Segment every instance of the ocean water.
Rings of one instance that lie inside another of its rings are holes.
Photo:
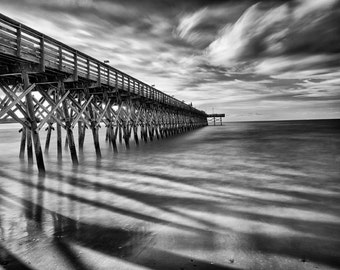
[[[18,159],[20,136],[17,124],[0,125],[0,269],[203,269],[340,269],[340,120],[319,120],[315,121],[291,121],[226,123],[222,126],[209,126],[188,133],[146,143],[142,143],[137,147],[131,140],[131,149],[127,150],[121,144],[116,155],[105,141],[105,130],[101,130],[100,140],[103,159],[96,159],[91,133],[87,131],[84,151],[78,152],[80,164],[76,169],[72,165],[69,152],[63,148],[63,159],[58,161],[56,154],[56,131],[52,133],[50,152],[45,156],[46,176],[38,176],[36,167]],[[41,141],[44,146],[46,132],[41,132]]]

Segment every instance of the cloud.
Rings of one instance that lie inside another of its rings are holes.
[[[207,8],[204,8],[194,13],[183,16],[180,20],[180,22],[177,28],[179,36],[182,38],[186,37],[186,36],[190,35],[190,32],[199,24],[202,19],[206,16]]]
[[[287,7],[282,6],[273,10],[263,11],[258,8],[259,4],[255,4],[248,9],[239,19],[234,25],[226,25],[220,33],[220,36],[213,42],[209,46],[207,50],[207,54],[212,64],[227,66],[227,67],[235,64],[236,62],[245,60],[249,57],[253,57],[269,48],[265,43],[267,38],[269,38],[276,27],[275,24],[282,23],[282,18],[287,16]]]
[[[253,71],[259,74],[277,74],[282,72],[307,70],[316,69],[328,68],[337,64],[340,59],[340,54],[331,55],[329,54],[318,54],[312,55],[298,54],[296,55],[285,55],[274,57],[267,57],[257,61],[255,66],[253,67]]]
[[[246,8],[246,6],[242,1],[237,4],[233,3],[205,6],[193,12],[192,11],[179,15],[178,24],[174,32],[176,36],[177,35],[182,39],[193,45],[202,49],[206,48],[215,38],[220,28],[224,25],[231,22],[235,22],[242,13]]]
[[[312,1],[300,1],[296,7],[294,7],[288,3],[272,8],[268,9],[259,4],[251,5],[235,23],[226,25],[221,31],[219,35],[209,46],[206,51],[206,55],[212,64],[226,67],[230,67],[254,61],[261,61],[262,58],[267,58],[285,56],[300,55],[299,58],[305,56],[307,60],[310,55],[319,54],[333,54],[340,53],[340,26],[338,1],[334,0],[318,1],[310,0]]]

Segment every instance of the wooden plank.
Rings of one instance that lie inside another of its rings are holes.
[[[6,47],[10,49],[16,50],[15,41],[16,40],[12,41],[2,38],[0,38],[0,43],[1,45]]]
[[[21,58],[35,63],[39,63],[40,61],[40,57],[31,55],[32,54],[28,54],[23,52],[21,54]]]
[[[46,45],[45,48],[45,55],[50,57],[56,59],[57,62],[59,57],[59,52],[52,51],[46,48]]]
[[[4,26],[6,25],[0,25],[0,31],[7,32],[5,33],[11,34],[15,36],[17,35],[17,31],[16,31],[13,29],[11,29],[7,27]]]
[[[7,40],[10,42],[13,42],[15,45],[17,40],[17,35],[13,35],[6,32],[0,31],[0,35],[2,39]]]
[[[50,43],[45,40],[45,46],[46,50],[48,50],[57,53],[55,54],[59,54],[59,48],[56,44]]]
[[[40,41],[38,39],[34,39],[29,36],[27,36],[22,30],[21,34],[21,38],[22,42],[24,42],[26,44],[30,44],[30,46],[35,46],[39,47]]]

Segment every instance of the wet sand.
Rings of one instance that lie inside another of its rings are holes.
[[[247,123],[230,123],[222,127],[208,127],[187,134],[133,147],[127,152],[122,144],[116,156],[104,140],[104,130],[101,136],[103,159],[96,160],[90,134],[87,134],[85,151],[79,154],[80,166],[73,169],[68,152],[64,152],[64,159],[58,162],[55,148],[51,148],[46,160],[48,171],[45,177],[38,177],[35,168],[18,159],[20,135],[14,125],[0,126],[0,269],[203,269],[340,269],[340,136],[339,121],[299,121],[295,122]],[[52,134],[51,147],[56,144]]]

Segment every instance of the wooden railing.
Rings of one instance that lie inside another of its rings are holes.
[[[42,73],[47,68],[64,72],[72,75],[76,78],[79,77],[110,86],[114,88],[123,90],[157,102],[200,114],[205,115],[203,111],[198,110],[189,105],[184,103],[125,73],[68,46],[27,26],[24,25],[0,13],[0,53],[14,56],[21,59],[40,64]]]

